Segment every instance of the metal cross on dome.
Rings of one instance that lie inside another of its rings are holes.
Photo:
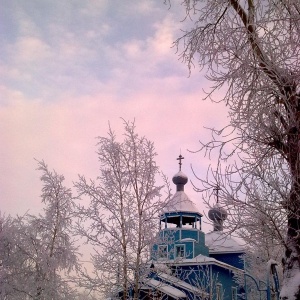
[[[181,171],[182,160],[185,158],[180,154],[178,158],[176,159],[179,160],[179,171]]]
[[[221,189],[218,184],[217,184],[215,188],[212,190],[216,191],[216,200],[218,204],[219,202],[219,192]]]

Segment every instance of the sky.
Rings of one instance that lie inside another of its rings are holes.
[[[182,169],[195,183],[190,167],[194,168],[199,176],[205,175],[208,165],[212,162],[202,153],[192,153],[187,150],[199,150],[199,141],[209,141],[210,134],[206,127],[221,128],[227,121],[226,111],[222,105],[203,100],[211,84],[205,77],[205,70],[200,71],[196,65],[190,74],[187,67],[181,60],[172,43],[181,35],[187,23],[183,22],[185,12],[179,1],[174,1],[171,7],[160,0],[74,0],[70,1],[52,0],[0,0],[0,142],[0,180],[1,212],[12,215],[39,212],[42,206],[40,196],[42,186],[36,160],[44,160],[50,168],[65,176],[65,184],[71,188],[79,173],[89,178],[96,178],[99,168],[96,152],[97,136],[107,136],[109,122],[121,141],[123,130],[123,119],[135,122],[138,133],[153,141],[157,152],[157,163],[162,171],[171,179],[178,170],[177,156],[181,153],[185,157]],[[191,184],[187,184],[185,190],[202,212],[204,208],[199,194],[194,193]],[[223,96],[215,94],[215,100]]]

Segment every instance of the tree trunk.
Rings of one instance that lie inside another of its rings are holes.
[[[283,262],[284,277],[281,294],[281,299],[288,299],[294,295],[295,295],[295,299],[300,299],[300,166],[299,159],[300,151],[299,126],[300,122],[297,120],[298,126],[291,129],[288,140],[289,154],[289,163],[293,182],[292,183],[291,191],[288,202],[284,204],[287,214],[288,221],[287,228],[286,244],[288,248],[285,252],[285,256]]]

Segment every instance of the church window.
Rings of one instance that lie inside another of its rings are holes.
[[[175,256],[178,257],[184,257],[185,255],[185,250],[184,245],[176,245],[175,248]]]
[[[197,217],[196,219],[195,228],[201,230],[202,229],[201,226],[201,219]]]
[[[159,245],[158,248],[158,258],[167,258],[167,246],[165,245]]]

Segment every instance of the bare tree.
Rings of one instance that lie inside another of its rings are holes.
[[[213,206],[212,201],[216,201],[215,197],[211,191],[215,190],[217,182],[218,193],[217,200],[221,206],[225,206],[228,213],[228,220],[225,224],[226,231],[234,232],[242,238],[247,245],[251,245],[254,251],[260,251],[264,249],[265,256],[274,259],[278,260],[277,250],[273,251],[279,247],[287,249],[285,229],[287,225],[287,216],[282,204],[282,200],[287,198],[289,193],[289,185],[286,178],[285,173],[279,166],[273,168],[271,162],[267,160],[267,164],[259,165],[246,172],[245,168],[229,165],[223,171],[219,165],[218,172],[212,171],[206,178],[202,179],[202,187],[201,191],[206,190],[203,198],[208,206]],[[245,167],[245,163],[240,162],[242,166]]]
[[[158,214],[167,199],[169,194],[163,200],[161,194],[162,186],[157,186],[155,182],[160,171],[154,160],[156,155],[153,143],[144,137],[140,137],[135,131],[135,123],[124,122],[124,138],[122,142],[118,142],[115,133],[109,128],[108,137],[99,137],[98,148],[97,152],[100,164],[100,174],[96,181],[87,181],[82,175],[75,185],[81,196],[86,195],[91,199],[88,207],[80,206],[78,211],[81,218],[78,227],[78,233],[85,238],[87,242],[93,245],[95,251],[92,257],[95,276],[84,275],[86,280],[81,282],[87,287],[107,294],[120,292],[127,300],[129,289],[133,286],[135,300],[139,298],[139,285],[141,265],[149,259],[150,246],[152,245],[158,225]],[[83,225],[85,220],[87,225]]]
[[[245,199],[242,201],[247,202],[255,196],[253,190],[250,198],[246,187],[251,187],[261,179],[263,184],[270,183],[270,192],[275,185],[277,196],[282,198],[274,207],[286,221],[284,241],[285,252],[284,265],[284,281],[280,296],[284,299],[300,299],[300,212],[300,162],[299,158],[300,148],[300,66],[300,5],[298,0],[264,0],[258,1],[224,0],[183,0],[187,15],[193,22],[192,27],[187,29],[175,43],[182,50],[181,56],[191,69],[197,63],[201,69],[207,67],[207,78],[214,84],[207,97],[212,98],[213,92],[222,88],[224,95],[223,99],[226,103],[229,110],[230,124],[234,131],[232,136],[230,152],[224,153],[224,143],[217,138],[207,145],[208,149],[219,147],[221,157],[225,160],[234,154],[240,159],[238,163],[224,169],[224,173],[218,168],[214,174],[215,178],[220,179],[217,174],[226,176],[231,185],[241,191],[241,181],[244,185]],[[269,182],[268,168],[273,172],[279,172],[278,183]],[[258,214],[266,215],[262,207],[256,207],[256,203],[252,203],[253,215]],[[230,204],[238,198],[238,193],[233,189],[228,198]],[[262,202],[272,201],[265,193]],[[280,223],[271,229],[271,234],[275,233]],[[276,212],[274,211],[271,222],[273,222]],[[224,198],[224,203],[229,203]]]

